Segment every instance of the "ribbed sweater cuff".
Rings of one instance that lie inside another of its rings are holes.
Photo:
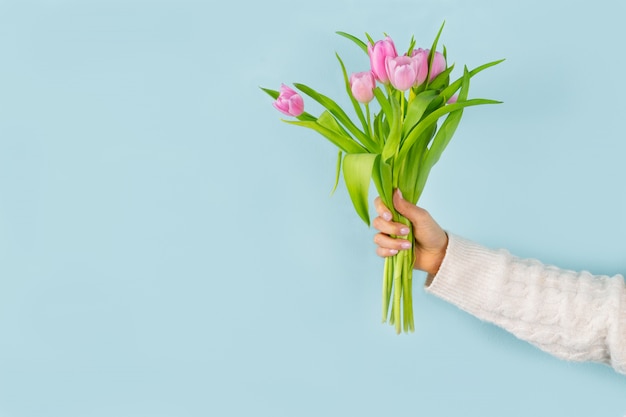
[[[434,277],[429,277],[426,287],[426,291],[443,299],[474,315],[484,319],[480,313],[494,296],[500,292],[494,287],[494,278],[501,278],[510,254],[505,250],[492,250],[448,232],[449,240],[446,254],[438,272]]]

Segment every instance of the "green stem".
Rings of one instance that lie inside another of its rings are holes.
[[[382,306],[384,323],[389,317],[389,323],[395,327],[396,333],[414,331],[414,323],[412,307],[412,270],[414,262],[414,248],[403,250],[396,255],[385,259],[383,275],[383,295]],[[403,165],[398,158],[399,147],[395,157],[390,159],[392,190],[399,188],[399,181],[402,175]],[[392,200],[386,203],[392,214],[393,220],[408,226],[410,231],[406,238],[413,243],[413,232],[411,222],[395,210]],[[404,121],[405,101],[404,94],[398,91],[395,99],[400,99],[400,113],[396,116],[401,118],[401,125]]]
[[[389,303],[389,299],[390,291],[389,287],[391,262],[389,257],[385,258],[383,276],[382,301],[382,322],[385,323],[388,317]]]
[[[374,142],[375,135],[374,137],[374,130],[371,121],[370,111],[369,107],[369,103],[365,103],[365,108],[367,120],[368,133]]]
[[[404,329],[405,332],[414,331],[413,311],[412,302],[412,276],[414,260],[414,250],[413,247],[411,249],[406,251],[405,259],[402,266],[403,274],[403,307]],[[406,238],[411,242],[413,242],[413,234],[412,230]]]
[[[394,270],[394,275],[393,280],[394,284],[393,311],[394,322],[397,335],[400,334],[402,329],[401,316],[401,306],[402,284],[402,271],[401,264],[405,250],[395,256],[396,262],[400,265],[395,265]]]

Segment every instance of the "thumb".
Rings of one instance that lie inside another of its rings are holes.
[[[393,196],[393,202],[394,206],[398,212],[410,221],[416,228],[419,220],[422,216],[421,210],[419,207],[404,199],[400,189],[396,189]]]

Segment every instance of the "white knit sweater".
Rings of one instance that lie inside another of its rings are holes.
[[[482,320],[496,324],[522,339],[559,358],[574,361],[593,361],[610,365],[619,373],[626,374],[626,285],[622,276],[595,276],[587,272],[576,272],[545,265],[536,260],[522,259],[513,256],[506,250],[493,250],[449,233],[449,241],[446,255],[437,275],[427,277],[426,290]]]

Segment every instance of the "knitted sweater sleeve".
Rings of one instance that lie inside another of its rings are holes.
[[[572,361],[590,361],[608,364],[620,373],[626,374],[626,287],[623,276],[595,276],[586,271],[576,272],[545,265],[536,260],[516,258],[505,250],[493,250],[449,233],[449,241],[447,251],[439,271],[435,276],[428,276],[425,290],[447,301],[482,320],[496,324],[518,337],[559,358]]]

